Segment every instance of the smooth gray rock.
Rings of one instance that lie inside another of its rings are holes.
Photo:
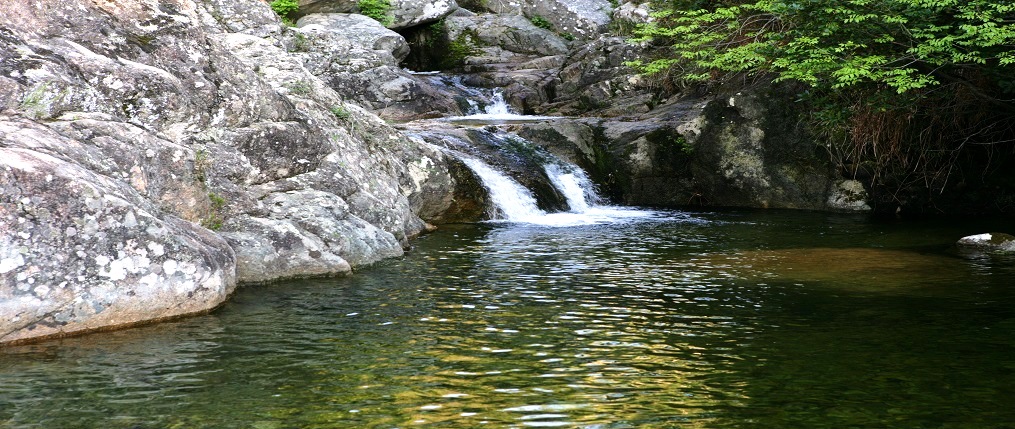
[[[497,13],[523,15],[531,19],[538,17],[547,21],[552,24],[552,30],[562,34],[568,34],[576,38],[588,40],[597,38],[601,34],[606,31],[611,19],[613,7],[609,0],[487,0],[486,4],[489,9]]]
[[[620,25],[625,29],[629,30],[638,25],[648,23],[654,21],[654,18],[651,16],[652,10],[650,2],[626,2],[621,5],[614,11],[612,16],[613,22]]]
[[[870,212],[872,209],[868,203],[868,193],[861,182],[854,180],[840,180],[833,184],[828,200],[828,209],[855,212]]]
[[[409,47],[403,36],[386,28],[376,21],[366,16],[355,14],[348,14],[330,13],[328,14],[313,14],[302,17],[297,22],[297,27],[307,30],[313,27],[320,30],[329,31],[346,39],[351,43],[366,48],[390,53],[395,60],[394,65],[404,59],[409,53]]]
[[[993,232],[969,236],[961,238],[957,244],[962,247],[970,248],[980,250],[1003,252],[1015,252],[1015,236],[1005,233]]]
[[[563,55],[569,51],[567,42],[554,32],[536,26],[528,19],[519,15],[491,14],[482,15],[449,17],[445,22],[451,39],[466,35],[480,47],[497,47],[509,52],[521,54],[544,56]]]
[[[264,1],[251,0],[161,3],[133,0],[104,3],[76,0],[53,3],[13,0],[4,4],[0,22],[0,177],[0,343],[132,324],[206,310],[220,304],[238,282],[262,282],[285,278],[340,274],[403,252],[410,238],[429,228],[412,210],[428,206],[435,217],[448,198],[432,185],[449,179],[448,163],[436,150],[406,137],[369,112],[349,102],[310,70],[330,64],[301,50],[311,39],[281,25]],[[378,63],[395,63],[392,51],[361,48],[338,41],[355,54],[373,55]],[[427,159],[426,169],[411,165]]]
[[[398,30],[438,21],[458,9],[457,3],[453,0],[389,0],[390,7],[387,18],[384,23],[388,28]],[[361,13],[357,0],[301,0],[297,15],[301,17],[311,14],[324,13]]]
[[[289,52],[291,56],[302,61],[302,67],[323,82],[343,99],[354,102],[387,119],[397,121],[407,121],[429,117],[463,114],[460,105],[452,95],[443,92],[425,79],[410,73],[398,66],[398,60],[386,50],[375,50],[371,42],[346,33],[343,28],[308,25],[299,29],[300,48]],[[251,56],[260,56],[257,46],[271,43],[246,38],[241,43],[256,47],[248,50]],[[365,40],[371,44],[367,47],[357,42]],[[234,36],[239,42],[241,36]]]
[[[392,22],[388,27],[394,29],[403,29],[417,26],[437,21],[449,15],[459,8],[455,0],[391,0],[391,13],[393,18]]]

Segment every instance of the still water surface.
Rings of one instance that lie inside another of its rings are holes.
[[[952,245],[959,237],[1004,227],[953,222],[874,222],[862,217],[811,213],[734,211],[685,214],[671,211],[620,223],[559,228],[513,224],[449,226],[418,241],[409,256],[364,270],[352,277],[241,288],[230,302],[213,314],[154,326],[0,350],[0,428],[475,428],[479,427],[694,428],[1015,428],[1015,258],[962,253]]]

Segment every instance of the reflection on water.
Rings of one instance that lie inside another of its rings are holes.
[[[947,256],[907,250],[868,248],[796,248],[797,249],[749,250],[726,254],[716,254],[693,258],[688,261],[688,268],[702,277],[713,277],[724,274],[755,281],[776,280],[815,283],[832,287],[845,287],[852,291],[862,290],[885,293],[897,293],[900,289],[919,288],[926,292],[931,284],[941,284],[946,288],[961,283],[972,274],[974,266]]]
[[[961,254],[950,245],[957,237],[994,228],[982,225],[874,223],[853,217],[806,213],[730,212],[645,218],[628,223],[559,228],[524,225],[451,226],[420,240],[411,255],[347,278],[243,288],[229,304],[212,315],[144,328],[0,350],[0,428],[299,428],[510,427],[656,428],[825,427],[998,428],[1015,421],[1011,399],[1015,395],[1015,259]]]

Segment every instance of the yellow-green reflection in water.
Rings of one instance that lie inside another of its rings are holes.
[[[971,275],[972,267],[962,259],[915,251],[872,248],[795,248],[770,250],[751,250],[694,257],[688,261],[689,266],[703,277],[727,275],[742,279],[760,282],[767,280],[802,282],[820,287],[844,287],[856,291],[895,293],[914,288],[923,288],[938,284],[952,285]]]
[[[1015,258],[961,253],[951,245],[959,237],[1005,226],[956,222],[874,222],[858,217],[809,213],[743,212],[669,214],[636,223],[569,228],[486,225],[451,226],[419,240],[408,257],[374,266],[351,277],[242,288],[226,306],[211,315],[137,329],[4,349],[0,353],[0,428],[514,428],[537,427],[626,428],[1002,428],[1015,420]]]

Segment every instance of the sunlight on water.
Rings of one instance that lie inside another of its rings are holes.
[[[951,247],[956,238],[1005,225],[963,225],[959,223],[878,223],[851,216],[776,212],[689,213],[658,211],[652,222],[626,222],[556,228],[520,223],[450,225],[417,241],[405,258],[384,262],[349,277],[242,287],[224,307],[210,315],[129,330],[0,349],[0,427],[7,429],[64,428],[161,429],[167,428],[288,429],[441,427],[454,429],[551,427],[608,429],[631,428],[1004,428],[1015,420],[1015,288],[1015,257],[965,254]]]

